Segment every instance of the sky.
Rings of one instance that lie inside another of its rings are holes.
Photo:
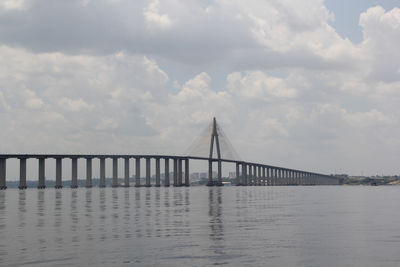
[[[221,0],[153,0],[149,1],[111,0],[0,0],[0,153],[92,153],[167,154],[182,155],[215,116],[242,160],[324,173],[346,173],[353,175],[399,175],[400,143],[400,51],[400,1],[396,0],[315,0],[301,1],[289,0],[249,1]]]

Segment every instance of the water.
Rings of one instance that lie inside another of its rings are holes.
[[[251,266],[400,266],[400,217],[399,213],[400,187],[363,187],[327,186],[299,187],[235,187],[213,188],[202,187],[180,188],[109,188],[46,190],[29,189],[25,191],[12,190],[0,191],[0,266],[69,266],[73,265],[112,266],[204,266],[216,265]]]

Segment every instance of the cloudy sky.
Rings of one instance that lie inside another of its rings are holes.
[[[329,173],[344,172],[355,175],[366,174],[400,174],[400,51],[400,1],[396,0],[324,0],[297,1],[293,0],[159,0],[144,1],[140,0],[0,0],[0,153],[159,153],[182,154],[215,116],[243,160]]]

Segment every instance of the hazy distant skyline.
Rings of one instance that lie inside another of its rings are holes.
[[[400,136],[399,111],[400,95],[400,10],[398,1],[336,1],[332,0],[286,1],[243,1],[209,0],[199,1],[57,0],[0,0],[0,153],[141,153],[182,154],[215,116],[243,160],[326,173],[342,172],[356,175],[399,174]]]

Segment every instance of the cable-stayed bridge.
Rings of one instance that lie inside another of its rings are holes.
[[[86,160],[86,187],[92,187],[92,162],[97,158],[100,162],[100,187],[106,187],[106,159],[112,159],[112,182],[111,186],[116,187],[121,186],[118,182],[118,159],[124,159],[124,182],[122,186],[130,187],[131,158],[135,160],[135,175],[134,186],[138,187],[142,186],[151,187],[151,162],[155,160],[155,186],[190,186],[190,171],[189,164],[190,160],[199,160],[208,161],[208,186],[222,186],[222,162],[236,164],[236,185],[246,186],[253,185],[273,186],[284,185],[336,185],[340,183],[338,177],[312,172],[281,167],[258,163],[248,162],[242,160],[223,131],[214,118],[210,124],[187,150],[185,156],[163,155],[129,155],[125,154],[117,155],[93,154],[0,154],[0,189],[7,189],[6,176],[7,159],[15,158],[19,160],[19,189],[27,189],[27,159],[38,159],[38,189],[46,189],[45,164],[47,159],[56,159],[56,165],[55,171],[56,183],[55,188],[63,188],[62,165],[64,159],[71,159],[71,188],[78,188],[78,159],[82,158]],[[145,183],[141,184],[141,160],[145,160]],[[217,179],[213,180],[213,162],[217,162]],[[164,161],[164,178],[161,182],[161,161]],[[170,165],[172,165],[172,172],[170,172]]]

